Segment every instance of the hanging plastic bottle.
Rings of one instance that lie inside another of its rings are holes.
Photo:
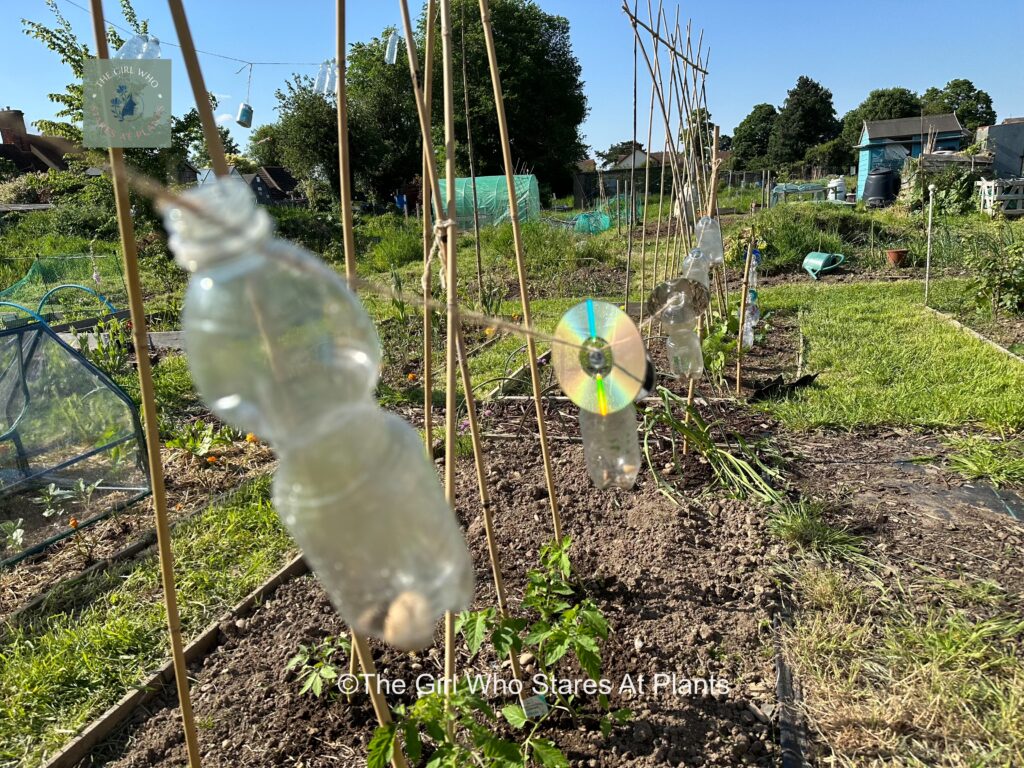
[[[720,266],[724,264],[724,246],[719,221],[713,217],[702,216],[695,226],[696,244],[699,249],[709,255],[711,266]]]
[[[395,65],[397,60],[399,37],[398,32],[393,29],[388,39],[385,56],[385,62],[389,65]]]
[[[742,338],[743,349],[748,349],[752,347],[754,342],[754,330],[761,318],[758,302],[758,295],[756,290],[749,290],[745,311]]]
[[[707,308],[710,296],[710,277],[711,259],[708,254],[698,248],[694,248],[683,261],[680,278],[671,281],[672,285],[668,292],[669,296],[679,291],[685,294],[685,303],[691,307],[697,317]]]
[[[241,126],[247,128],[251,127],[253,118],[253,109],[250,103],[253,72],[253,63],[248,64],[249,71],[246,100],[239,105],[238,113],[236,117],[236,123]]]
[[[760,250],[756,248],[754,248],[751,253],[752,257],[750,271],[748,275],[748,288],[755,289],[757,286],[758,277],[757,272],[759,266],[762,260],[762,254]]]
[[[579,419],[584,448],[584,457],[589,475],[596,488],[603,489],[614,487],[628,489],[634,487],[641,463],[636,406],[631,403],[622,409],[604,416],[581,409]]]
[[[313,90],[325,96],[331,96],[336,92],[337,76],[337,68],[336,59],[333,58],[325,61],[321,64],[316,77]]]
[[[431,642],[436,621],[444,612],[466,608],[472,596],[473,570],[463,537],[415,430],[400,418],[379,409],[373,395],[381,359],[380,343],[370,317],[339,276],[306,250],[273,236],[270,218],[244,183],[223,179],[188,191],[187,197],[218,217],[216,223],[184,207],[170,209],[164,217],[177,262],[192,273],[185,300],[182,323],[191,370],[202,398],[219,417],[236,428],[258,434],[272,443],[279,458],[273,493],[275,506],[342,617],[356,632],[376,636],[403,650],[421,649]]]
[[[157,59],[161,58],[160,44],[158,38],[143,34],[137,34],[123,43],[121,47],[115,52],[112,58],[119,59]]]
[[[686,295],[680,292],[670,296],[661,315],[662,325],[667,335],[666,348],[670,369],[675,375],[687,381],[697,381],[702,377],[704,369],[703,353],[697,329],[697,315],[686,301]]]

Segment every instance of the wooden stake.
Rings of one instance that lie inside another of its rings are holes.
[[[657,94],[657,44],[657,36],[653,45],[656,67],[652,69],[648,60],[652,83],[652,87],[649,111],[648,130],[646,148],[647,159],[645,163],[644,184],[644,194],[645,204],[642,220],[640,258],[640,293],[638,322],[642,325],[644,318],[644,309],[647,294],[646,285],[646,246],[647,232],[646,228],[650,196],[650,158],[653,133],[655,99]],[[659,4],[658,26],[660,30],[660,23],[661,5]],[[639,36],[635,33],[634,39],[639,41]],[[647,1],[650,9],[650,0]],[[666,122],[666,134],[668,132]]]
[[[446,252],[447,323],[446,358],[445,485],[445,493],[454,515],[455,505],[455,483],[457,408],[457,336],[460,330],[458,314],[456,197],[454,84],[452,55],[451,0],[440,0],[442,52],[442,66],[444,97],[444,113],[446,196],[444,207],[447,222],[443,244]],[[447,684],[453,684],[455,679],[454,615],[449,611],[445,616],[445,679]]]
[[[509,134],[488,0],[479,0],[480,10],[496,107],[509,200],[522,312],[524,326],[533,328],[527,284],[524,250],[516,197]],[[528,335],[526,342],[538,428],[538,432],[551,511],[554,536],[558,542],[562,539],[561,523],[543,408],[542,387],[537,361],[536,343],[533,335]]]
[[[743,332],[747,303],[748,282],[751,266],[754,237],[752,232],[748,245],[745,262],[742,285],[738,318],[739,324],[738,328],[736,374],[736,386],[735,393],[738,398],[741,394],[741,379],[743,348]]]
[[[633,244],[633,230],[635,226],[635,208],[636,204],[635,181],[635,162],[631,163],[629,184],[630,202],[629,227],[627,231],[627,246],[626,269],[623,307],[623,311],[628,311]],[[634,34],[633,57],[632,123],[632,143],[631,150],[635,153],[636,149],[637,127],[637,93],[638,79],[637,38]],[[634,15],[635,15],[638,0],[634,0]],[[646,198],[644,204],[646,209]]]
[[[431,209],[432,193],[428,165],[433,168],[433,146],[426,138],[422,138],[423,151],[421,183],[424,270],[422,287],[424,300],[423,313],[423,361],[422,380],[424,399],[424,440],[428,458],[433,462],[433,415],[432,411],[433,393],[433,311],[431,307],[432,293],[432,270],[429,262],[434,240]],[[424,63],[424,97],[427,123],[429,124],[432,98],[434,35],[436,7],[436,0],[427,0]]]
[[[345,262],[346,278],[353,291],[356,275],[356,258],[353,222],[351,178],[350,172],[346,69],[345,0],[336,0],[336,46],[337,80],[336,93],[337,107],[341,214],[343,227],[343,243]]]
[[[467,145],[473,205],[474,242],[476,262],[476,275],[479,305],[482,311],[484,306],[484,293],[482,273],[482,259],[480,237],[477,184],[469,107],[465,42],[465,11],[466,3],[461,4],[461,28],[460,32],[461,52],[461,63]]]
[[[616,177],[615,184],[616,214],[616,221],[617,235],[621,235],[621,222],[620,213],[621,209],[620,188],[619,181]]]
[[[176,591],[170,529],[167,516],[167,502],[160,448],[159,423],[152,372],[148,353],[148,330],[138,267],[137,250],[123,152],[121,148],[110,148],[109,154],[119,232],[123,248],[124,274],[129,304],[143,412],[147,459],[153,501],[158,555],[173,665],[189,765],[193,768],[201,768],[201,759],[196,727],[190,696],[187,665],[185,659]],[[91,0],[92,19],[98,59],[109,59],[109,50],[104,23],[102,0]]]

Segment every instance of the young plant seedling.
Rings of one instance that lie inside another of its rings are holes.
[[[309,693],[318,699],[338,679],[342,667],[336,664],[340,655],[351,653],[351,643],[348,638],[329,636],[317,644],[299,645],[299,651],[287,662],[286,671],[296,671],[296,679],[301,682],[300,695]]]

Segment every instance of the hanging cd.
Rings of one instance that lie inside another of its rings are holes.
[[[556,342],[552,346],[552,361],[557,378],[565,394],[582,409],[603,415],[616,412],[631,404],[643,385],[647,369],[646,352],[639,329],[627,315],[612,304],[589,299],[564,313],[555,331]]]

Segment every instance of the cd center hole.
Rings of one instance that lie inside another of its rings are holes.
[[[600,375],[604,377],[610,373],[613,365],[610,345],[604,339],[594,338],[585,341],[580,352],[580,362],[582,367],[587,374],[593,377]]]

